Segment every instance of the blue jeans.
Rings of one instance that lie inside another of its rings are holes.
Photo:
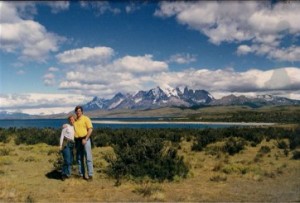
[[[71,176],[71,171],[73,159],[73,151],[74,143],[70,142],[69,141],[65,147],[64,147],[62,151],[64,162],[62,168],[62,175]]]
[[[88,176],[93,176],[93,163],[92,156],[91,141],[89,138],[84,146],[82,143],[82,139],[78,138],[75,139],[76,154],[76,158],[78,166],[79,174],[80,176],[84,176],[85,174],[85,167],[84,163],[86,164],[88,172]]]

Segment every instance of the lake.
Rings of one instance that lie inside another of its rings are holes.
[[[215,123],[209,122],[176,122],[160,121],[159,118],[111,118],[107,119],[92,119],[93,124],[94,128],[221,128],[235,126],[260,126],[273,125],[273,123],[233,123],[213,122]],[[12,119],[8,120],[0,120],[0,128],[7,128],[11,127],[22,128],[31,127],[42,128],[48,127],[55,128],[60,128],[65,123],[67,123],[67,119]]]

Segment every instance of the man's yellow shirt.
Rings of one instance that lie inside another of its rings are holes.
[[[87,134],[89,128],[93,128],[92,123],[89,117],[85,116],[86,115],[81,115],[79,119],[76,120],[74,124],[75,132],[75,138],[85,137]]]

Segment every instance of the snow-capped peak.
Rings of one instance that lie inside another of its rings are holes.
[[[169,85],[165,85],[161,88],[162,90],[167,96],[168,97],[174,96],[175,97],[179,97],[177,89],[175,89],[169,86]]]
[[[267,100],[265,101],[270,101],[274,100],[274,96],[270,95],[257,95],[257,98]]]

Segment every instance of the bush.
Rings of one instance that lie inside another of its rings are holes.
[[[153,179],[159,180],[161,181],[166,179],[173,180],[174,176],[177,175],[181,177],[186,177],[188,170],[187,166],[183,163],[183,157],[177,156],[177,150],[171,146],[172,147],[165,147],[162,139],[158,138],[153,138],[145,136],[132,136],[122,135],[117,142],[113,147],[116,155],[116,159],[108,160],[110,164],[107,171],[108,175],[115,177],[118,183],[121,178],[126,176],[141,177],[145,177],[147,176]]]
[[[21,129],[17,129],[15,133],[15,142],[17,145],[22,144],[32,145],[40,143],[46,143],[46,144],[54,146],[59,144],[60,132],[61,134],[60,129],[46,128],[41,129],[37,128],[19,128]]]
[[[93,136],[93,142],[96,147],[101,147],[108,146],[110,144],[111,140],[110,136],[106,133],[102,133],[94,135]]]
[[[8,133],[9,131],[6,130],[2,128],[0,128],[0,142],[7,143],[8,141],[8,136],[9,138]]]
[[[208,144],[213,143],[219,140],[222,136],[220,134],[220,136],[211,129],[206,129],[208,130],[204,130],[201,134],[197,136],[196,141],[197,142],[193,143],[192,148],[193,151],[202,151]]]
[[[269,153],[271,150],[269,146],[261,146],[260,151],[259,149],[258,153],[265,154]]]
[[[295,151],[294,150],[292,159],[299,160],[300,158],[300,151]]]
[[[233,155],[237,153],[238,153],[245,148],[246,142],[243,138],[231,137],[225,142],[224,148],[223,148],[225,153],[226,151],[229,155]]]
[[[277,140],[277,147],[280,149],[287,149],[288,148],[288,144],[283,140]]]
[[[300,127],[298,128],[292,133],[291,133],[289,138],[290,144],[290,149],[293,150],[300,146]]]

